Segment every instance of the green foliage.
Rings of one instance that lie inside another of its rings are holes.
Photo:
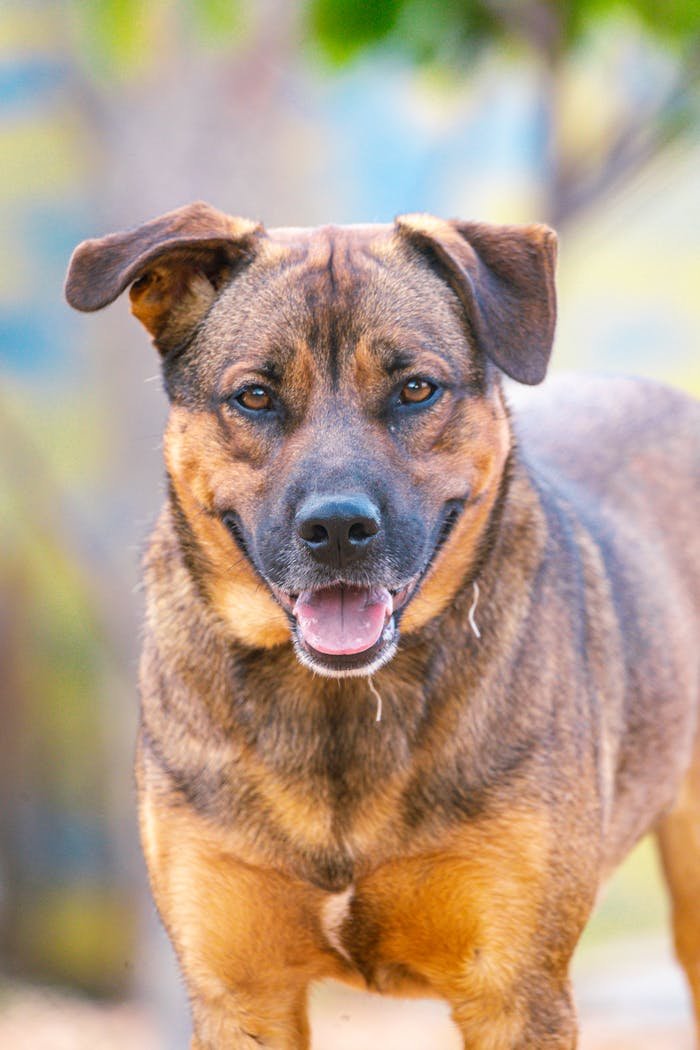
[[[499,23],[487,6],[472,0],[353,0],[310,0],[308,7],[309,22],[313,36],[329,59],[338,63],[348,61],[367,49],[387,41],[405,51],[415,60],[421,62],[449,57],[462,49],[469,49],[499,33]]]
[[[369,48],[386,43],[406,53],[416,61],[449,59],[458,52],[465,53],[485,44],[509,39],[525,43],[544,53],[554,54],[571,46],[596,22],[624,13],[635,15],[650,32],[667,42],[682,44],[700,32],[700,0],[675,0],[667,5],[654,0],[492,0],[307,0],[308,23],[315,40],[330,59],[339,62],[350,60]]]
[[[101,73],[117,69],[131,71],[143,61],[148,45],[148,38],[144,16],[145,5],[138,0],[93,0],[89,4],[74,3],[74,12],[90,59]]]
[[[210,43],[228,42],[240,32],[244,21],[240,3],[236,0],[197,0],[191,6],[196,28],[204,39]]]
[[[666,42],[682,45],[695,38],[700,34],[700,0],[675,0],[665,3],[654,0],[578,0],[573,6],[580,9],[584,19],[589,20],[626,12],[636,15],[649,31]]]
[[[308,11],[312,30],[323,46],[328,56],[337,63],[351,58],[361,50],[382,40],[395,28],[398,16],[403,6],[403,0],[312,0]]]
[[[125,960],[133,959],[136,936],[136,920],[132,903],[122,895],[109,888],[96,883],[83,882],[76,884],[62,883],[44,886],[41,896],[27,897],[19,910],[19,935],[24,946],[23,961],[25,967],[43,980],[77,986],[90,995],[122,995],[131,975],[125,969]]]
[[[594,24],[624,12],[634,15],[656,38],[681,46],[700,32],[700,0],[675,0],[671,3],[660,3],[656,0],[301,0],[311,39],[332,62],[343,65],[384,42],[403,52],[416,62],[436,61],[450,64],[491,43],[517,41],[550,55],[574,45]],[[175,24],[183,21],[192,28],[195,42],[224,45],[236,40],[255,13],[254,0],[190,0],[176,5],[164,0],[72,0],[73,18],[83,49],[95,71],[108,76],[128,76],[148,66],[166,44]]]
[[[171,47],[171,39],[184,22],[187,31],[192,30],[193,44],[219,45],[232,43],[242,31],[246,4],[243,0],[192,0],[188,3],[174,4],[166,0],[72,0],[73,21],[81,48],[94,73],[106,78],[129,77],[149,67],[163,50]]]

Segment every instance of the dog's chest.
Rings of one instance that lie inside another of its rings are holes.
[[[246,831],[275,863],[317,886],[333,892],[343,891],[367,870],[403,849],[406,836],[415,834],[416,826],[408,827],[406,801],[415,769],[411,745],[405,727],[374,722],[374,707],[370,717],[351,720],[341,727],[329,721],[297,733],[271,725],[260,728],[254,747],[234,757],[227,776],[221,778],[223,811],[232,825]]]
[[[336,781],[319,780],[303,786],[284,784],[269,776],[266,780],[264,818],[259,813],[246,815],[245,830],[250,834],[252,853],[258,853],[260,846],[276,867],[325,891],[341,895],[362,876],[393,855],[404,852],[407,833],[403,812],[403,777],[387,777],[383,792],[363,791],[358,784],[353,791],[342,791]]]
[[[531,816],[527,833],[521,813],[488,821],[478,829],[474,825],[452,830],[440,846],[436,841],[430,849],[408,850],[368,869],[340,892],[323,895],[317,915],[326,945],[371,987],[381,991],[402,994],[428,994],[435,989],[435,974],[443,979],[478,983],[486,970],[513,967],[535,933],[548,868],[544,860],[550,829]]]

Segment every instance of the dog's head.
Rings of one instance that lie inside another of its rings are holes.
[[[399,630],[416,630],[446,608],[472,566],[497,497],[510,447],[510,434],[498,380],[499,370],[530,385],[544,378],[553,337],[555,236],[543,226],[507,227],[444,221],[425,215],[403,216],[392,226],[264,230],[255,224],[195,203],[127,232],[83,243],[73,255],[66,285],[67,300],[78,309],[92,311],[109,304],[129,285],[133,312],[150,332],[160,353],[171,407],[165,446],[174,513],[192,568],[211,603],[239,640],[254,647],[293,642],[301,662],[328,675],[370,674],[395,654]]]

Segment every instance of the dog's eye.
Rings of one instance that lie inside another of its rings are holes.
[[[252,384],[243,389],[235,396],[234,400],[244,408],[250,411],[266,411],[272,409],[273,405],[273,401],[269,392],[262,386],[256,384]]]
[[[435,394],[437,387],[432,383],[420,377],[412,377],[406,381],[401,389],[399,395],[399,402],[402,404],[418,404],[426,402]]]

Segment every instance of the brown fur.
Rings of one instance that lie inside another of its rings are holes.
[[[660,387],[628,379],[547,383],[510,420],[499,371],[527,384],[540,383],[546,368],[554,327],[554,235],[543,227],[492,227],[407,215],[394,226],[269,231],[196,204],[127,233],[86,243],[76,251],[67,286],[68,299],[80,309],[98,309],[131,284],[132,306],[160,349],[172,408],[164,443],[170,494],[146,556],[147,614],[141,675],[142,709],[137,767],[142,838],[155,898],[180,960],[194,1011],[194,1050],[302,1050],[310,1045],[305,1003],[310,983],[328,976],[387,993],[443,996],[469,1050],[574,1050],[577,1035],[568,975],[570,959],[602,881],[643,833],[657,825],[675,909],[676,942],[700,1011],[700,777],[698,773],[700,416],[697,405]],[[306,587],[311,570],[292,543],[294,510],[309,492],[359,490],[379,494],[387,540],[371,570],[374,583],[423,575],[401,616],[399,650],[371,677],[321,677],[300,664],[290,643],[290,621],[274,590]],[[445,391],[435,403],[414,415],[396,414],[393,390],[410,375],[430,375]],[[237,410],[236,390],[253,381],[273,389],[284,409],[264,419]]]

